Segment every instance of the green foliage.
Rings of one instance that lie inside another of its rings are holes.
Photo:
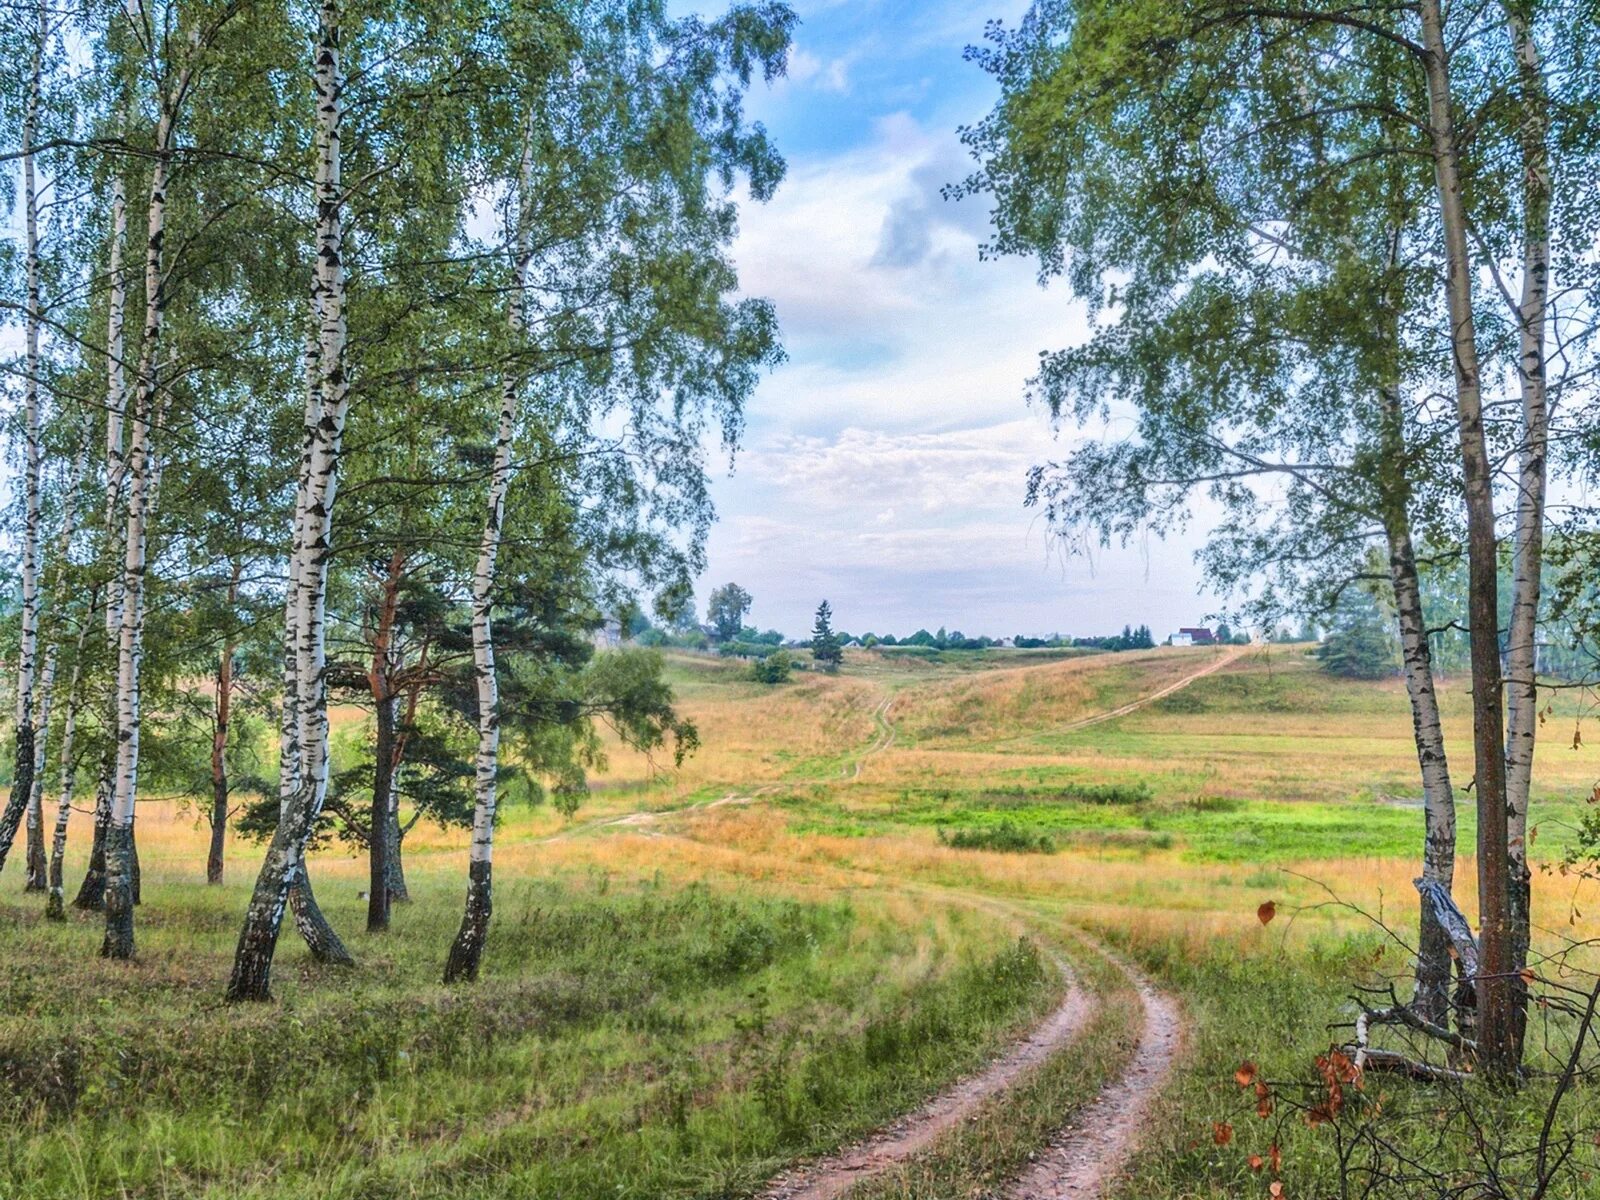
[[[1049,834],[1033,831],[1007,820],[1003,820],[996,825],[957,829],[951,832],[942,827],[938,831],[939,843],[958,849],[973,849],[1012,853],[1031,853],[1054,854],[1057,849],[1055,841]]]
[[[836,670],[843,658],[841,639],[832,629],[831,620],[832,613],[830,604],[824,599],[817,609],[811,640],[811,648],[813,659],[829,671]]]
[[[1360,590],[1349,593],[1334,617],[1332,628],[1317,650],[1317,655],[1325,670],[1333,674],[1354,679],[1378,679],[1394,676],[1398,665],[1397,645],[1389,624],[1370,594]]]
[[[788,651],[780,649],[752,663],[750,677],[757,682],[772,685],[788,682],[794,665]]]
[[[729,583],[713,590],[708,601],[708,623],[714,628],[716,637],[723,642],[737,639],[753,601],[751,594],[735,583]]]

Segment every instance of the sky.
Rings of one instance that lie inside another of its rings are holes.
[[[1053,433],[1045,416],[1026,405],[1025,385],[1040,352],[1084,341],[1091,326],[1063,285],[1041,289],[1031,260],[978,261],[989,213],[981,200],[943,200],[940,189],[972,168],[957,130],[987,112],[996,90],[962,50],[981,39],[987,18],[1014,22],[1026,4],[1007,0],[795,0],[801,20],[785,80],[752,88],[746,111],[765,124],[788,163],[788,175],[772,202],[744,205],[734,255],[745,291],[774,301],[789,359],[762,383],[749,405],[747,435],[729,473],[726,454],[717,460],[713,495],[719,509],[699,596],[730,580],[754,594],[751,623],[803,636],[821,598],[832,602],[836,626],[852,633],[948,628],[974,635],[1113,632],[1147,622],[1158,636],[1198,622],[1220,605],[1201,591],[1195,539],[1105,550],[1088,559],[1061,554],[1041,516],[1023,505],[1027,468],[1064,454],[1077,436],[1117,436],[1117,427]]]

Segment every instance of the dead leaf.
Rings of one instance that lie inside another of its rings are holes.
[[[1264,1160],[1260,1154],[1252,1154],[1248,1160],[1248,1164],[1251,1170],[1258,1172],[1264,1167]]]
[[[1525,967],[1519,972],[1519,976],[1523,983],[1529,986],[1533,985],[1536,980],[1536,976],[1532,969]]]
[[[1260,923],[1264,926],[1270,923],[1274,918],[1276,914],[1275,901],[1269,900],[1259,906],[1257,912],[1257,916]]]
[[[1234,1078],[1239,1087],[1244,1088],[1250,1086],[1257,1076],[1257,1067],[1252,1062],[1245,1060],[1236,1071]]]
[[[1230,1123],[1224,1122],[1214,1123],[1214,1133],[1213,1138],[1215,1145],[1224,1146],[1231,1142],[1233,1135],[1233,1129]]]
[[[1269,1195],[1275,1200],[1283,1200],[1285,1193],[1282,1183],[1278,1181],[1273,1181],[1269,1186]]]
[[[1275,1174],[1279,1173],[1281,1166],[1281,1155],[1279,1146],[1274,1142],[1269,1149],[1269,1161],[1272,1172]]]

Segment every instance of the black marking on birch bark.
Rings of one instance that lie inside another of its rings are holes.
[[[0,871],[4,866],[22,821],[31,789],[35,758],[34,732],[29,714],[17,726],[15,741],[15,758],[12,788],[6,806],[0,814]]]
[[[444,983],[473,982],[477,979],[492,912],[492,861],[476,860],[471,863],[469,870],[469,885],[463,920],[450,950],[444,974]]]

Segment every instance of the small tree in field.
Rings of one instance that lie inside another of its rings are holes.
[[[832,629],[831,620],[831,607],[825,599],[819,606],[816,615],[811,643],[813,658],[827,670],[832,671],[837,669],[842,660],[842,651],[839,638]]]
[[[1325,670],[1335,675],[1359,679],[1380,679],[1396,674],[1397,662],[1394,642],[1378,605],[1368,593],[1361,592],[1347,597],[1340,607],[1328,636],[1318,648],[1317,654]]]
[[[752,664],[751,678],[758,682],[773,685],[788,682],[793,664],[791,657],[787,651],[779,649]]]
[[[708,622],[714,627],[718,641],[728,642],[737,638],[753,602],[751,594],[735,583],[731,582],[713,590],[708,601]]]

